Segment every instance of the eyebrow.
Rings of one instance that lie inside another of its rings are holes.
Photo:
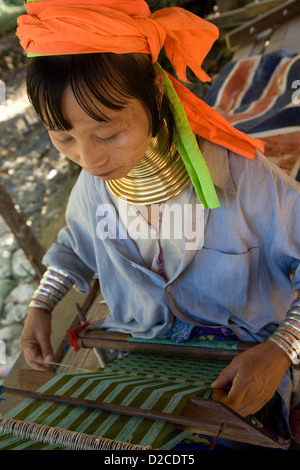
[[[105,121],[106,120],[101,121],[97,121],[97,124],[90,129],[92,131],[99,130],[99,124],[104,124],[104,128],[109,127],[114,125],[120,123],[121,120],[117,118],[116,119]],[[55,132],[59,133],[66,132],[66,133],[71,131],[75,128],[74,127],[70,127],[70,129],[61,129],[63,130],[51,128],[45,125],[46,130],[50,132]]]

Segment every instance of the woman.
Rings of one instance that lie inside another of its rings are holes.
[[[299,186],[266,160],[257,149],[262,150],[261,143],[235,130],[215,112],[159,67],[157,57],[163,45],[180,79],[184,81],[187,64],[203,81],[208,79],[200,65],[217,36],[215,27],[181,9],[172,8],[151,14],[143,1],[120,2],[93,0],[85,9],[83,1],[71,0],[63,7],[55,0],[27,3],[28,15],[21,17],[17,34],[30,57],[27,70],[28,94],[38,114],[45,124],[55,147],[83,168],[71,195],[66,216],[67,227],[59,233],[58,242],[50,248],[43,261],[48,268],[40,287],[33,296],[21,339],[27,364],[44,371],[46,363],[54,360],[50,342],[51,312],[57,302],[74,283],[83,292],[88,292],[93,273],[98,273],[102,293],[111,312],[102,327],[148,338],[168,335],[178,340],[187,339],[195,327],[223,327],[226,334],[258,344],[235,358],[214,383],[214,399],[222,401],[244,416],[258,412],[278,391],[283,401],[283,411],[287,417],[291,394],[290,364],[298,361],[297,342],[300,338],[300,305],[297,299],[290,310],[294,287],[299,291]],[[290,279],[291,271],[295,273],[292,286]],[[181,237],[174,230],[181,228]],[[172,227],[172,213],[176,218]]]

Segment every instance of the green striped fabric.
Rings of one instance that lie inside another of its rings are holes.
[[[211,391],[210,385],[228,362],[179,357],[172,357],[132,353],[110,364],[104,369],[94,372],[71,374],[59,374],[40,389],[41,392],[109,402],[147,409],[153,409],[169,413],[180,414],[189,396],[199,396],[203,398],[210,398]],[[170,424],[83,408],[36,400],[26,399],[5,417],[69,430],[142,446],[150,446],[154,449],[170,449],[186,437],[189,433],[185,431],[175,430]],[[43,450],[56,449],[48,444],[38,443],[8,435],[0,435],[0,449],[23,450]]]

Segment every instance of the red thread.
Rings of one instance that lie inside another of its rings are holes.
[[[219,430],[216,437],[215,438],[209,450],[213,450],[216,443],[219,438],[219,437],[222,432],[224,428],[224,423],[221,423]]]
[[[74,347],[74,351],[77,352],[78,352],[80,348],[79,347],[77,341],[78,337],[78,333],[88,326],[90,322],[86,321],[73,330],[67,330],[66,332],[70,337],[69,341],[69,345]]]

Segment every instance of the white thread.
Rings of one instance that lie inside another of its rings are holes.
[[[108,439],[58,428],[32,423],[25,422],[18,420],[0,417],[0,432],[4,434],[9,434],[24,439],[29,439],[36,442],[40,442],[52,445],[56,447],[60,447],[76,450],[148,450],[152,447],[144,447],[123,442],[115,441]]]

